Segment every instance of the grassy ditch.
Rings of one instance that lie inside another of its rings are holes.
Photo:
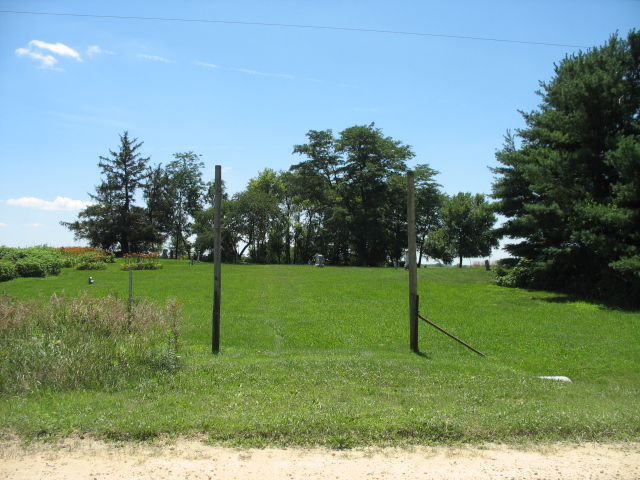
[[[134,297],[162,305],[170,296],[182,303],[180,367],[167,376],[143,369],[116,388],[95,384],[67,388],[15,389],[0,395],[0,430],[28,438],[47,438],[79,433],[115,440],[147,440],[167,435],[205,435],[211,442],[243,446],[324,445],[340,449],[359,446],[466,442],[587,440],[598,441],[637,440],[640,432],[640,312],[608,309],[570,297],[496,287],[489,272],[479,269],[427,268],[418,272],[422,314],[487,355],[481,358],[425,324],[420,325],[420,356],[409,351],[407,274],[404,270],[297,266],[223,265],[221,354],[213,356],[210,351],[213,265],[168,260],[161,270],[133,272]],[[95,281],[89,286],[83,271],[64,269],[58,277],[16,279],[0,285],[0,291],[24,302],[64,295],[70,299],[104,299],[121,304],[125,318],[129,277],[117,263],[92,274]],[[567,375],[573,383],[541,380],[546,375]]]
[[[0,396],[58,392],[87,389],[111,391],[123,388],[141,379],[153,378],[178,367],[178,321],[179,309],[175,302],[169,301],[163,310],[147,301],[139,301],[127,306],[112,296],[97,299],[84,294],[74,298],[53,294],[47,303],[40,300],[21,301],[6,295],[0,298]]]

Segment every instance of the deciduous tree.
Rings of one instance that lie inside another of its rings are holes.
[[[190,251],[188,240],[192,233],[193,222],[195,214],[203,209],[202,199],[205,188],[201,169],[205,167],[198,154],[191,152],[173,154],[176,159],[168,164],[166,170],[169,182],[168,193],[172,210],[170,215],[172,244],[175,250],[176,257],[182,252]]]
[[[399,192],[393,179],[406,171],[406,162],[415,156],[411,147],[384,135],[374,124],[345,128],[336,139],[331,130],[307,132],[309,143],[295,146],[293,152],[306,156],[307,160],[291,167],[292,171],[306,178],[310,189],[307,198],[309,210],[321,220],[318,232],[317,245],[332,264],[381,265],[398,249],[393,247],[393,236],[402,235],[396,220],[399,216],[397,197]]]
[[[459,260],[459,267],[462,267],[463,258],[469,258],[485,256],[489,256],[492,248],[497,246],[498,242],[493,228],[496,222],[496,218],[484,196],[480,194],[474,194],[461,192],[450,197],[445,197],[440,213],[443,231],[440,235],[445,239],[442,243],[452,251]]]

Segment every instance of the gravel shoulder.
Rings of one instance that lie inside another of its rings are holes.
[[[196,440],[185,439],[159,444],[109,444],[94,440],[76,438],[53,444],[32,444],[26,446],[16,441],[0,441],[0,478],[16,480],[55,479],[81,480],[152,479],[240,479],[244,480],[301,479],[381,479],[385,480],[408,479],[590,479],[640,479],[640,443],[527,445],[522,447],[498,445],[447,447],[377,448],[340,451],[325,449],[239,449],[210,446]]]

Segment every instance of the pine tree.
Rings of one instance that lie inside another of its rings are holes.
[[[96,189],[95,194],[88,194],[95,203],[79,213],[79,220],[71,223],[63,222],[61,223],[75,233],[75,239],[87,239],[92,246],[108,249],[118,249],[123,253],[128,253],[145,248],[148,240],[145,236],[146,228],[143,208],[135,206],[135,196],[139,188],[144,186],[144,182],[147,176],[147,164],[150,158],[143,158],[138,151],[143,143],[136,143],[138,139],[130,139],[127,132],[120,136],[121,142],[119,152],[109,151],[109,156],[100,156],[98,165],[102,168],[103,179]]]
[[[512,135],[508,132],[503,149],[496,154],[501,166],[492,170],[498,175],[492,189],[498,212],[508,218],[499,234],[519,241],[506,247],[513,255],[524,259],[519,284],[601,294],[614,289],[627,295],[640,291],[640,113],[640,34],[632,30],[625,41],[614,34],[604,46],[569,56],[555,66],[555,75],[549,83],[541,82],[542,103],[538,110],[523,114],[527,127]]]

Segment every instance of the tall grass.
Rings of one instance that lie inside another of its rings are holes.
[[[4,295],[0,299],[0,394],[17,394],[44,391],[64,391],[76,389],[97,389],[112,390],[128,385],[132,380],[152,376],[175,369],[178,364],[178,305],[170,300],[163,310],[147,301],[136,302],[129,310],[112,296],[96,299],[85,294],[75,298],[53,294],[49,302],[35,300],[23,301]]]
[[[613,310],[576,298],[548,293],[495,287],[492,274],[481,269],[425,268],[419,271],[421,314],[488,355],[481,358],[425,324],[420,325],[420,355],[409,350],[407,273],[403,270],[355,268],[254,265],[222,265],[221,354],[211,355],[213,272],[211,264],[189,265],[187,261],[165,261],[163,270],[133,272],[133,295],[159,304],[172,295],[182,303],[180,368],[172,375],[157,376],[151,369],[117,389],[46,391],[0,396],[0,429],[28,437],[87,433],[111,439],[150,439],[162,435],[204,435],[213,442],[244,445],[324,445],[340,448],[363,445],[390,445],[424,443],[541,440],[637,440],[640,434],[640,312]],[[65,294],[68,298],[109,299],[125,304],[128,293],[128,275],[118,263],[93,274],[95,282],[89,286],[84,272],[64,269],[58,278],[16,279],[1,286],[0,290],[22,300]],[[545,375],[567,375],[572,384],[541,379]]]

